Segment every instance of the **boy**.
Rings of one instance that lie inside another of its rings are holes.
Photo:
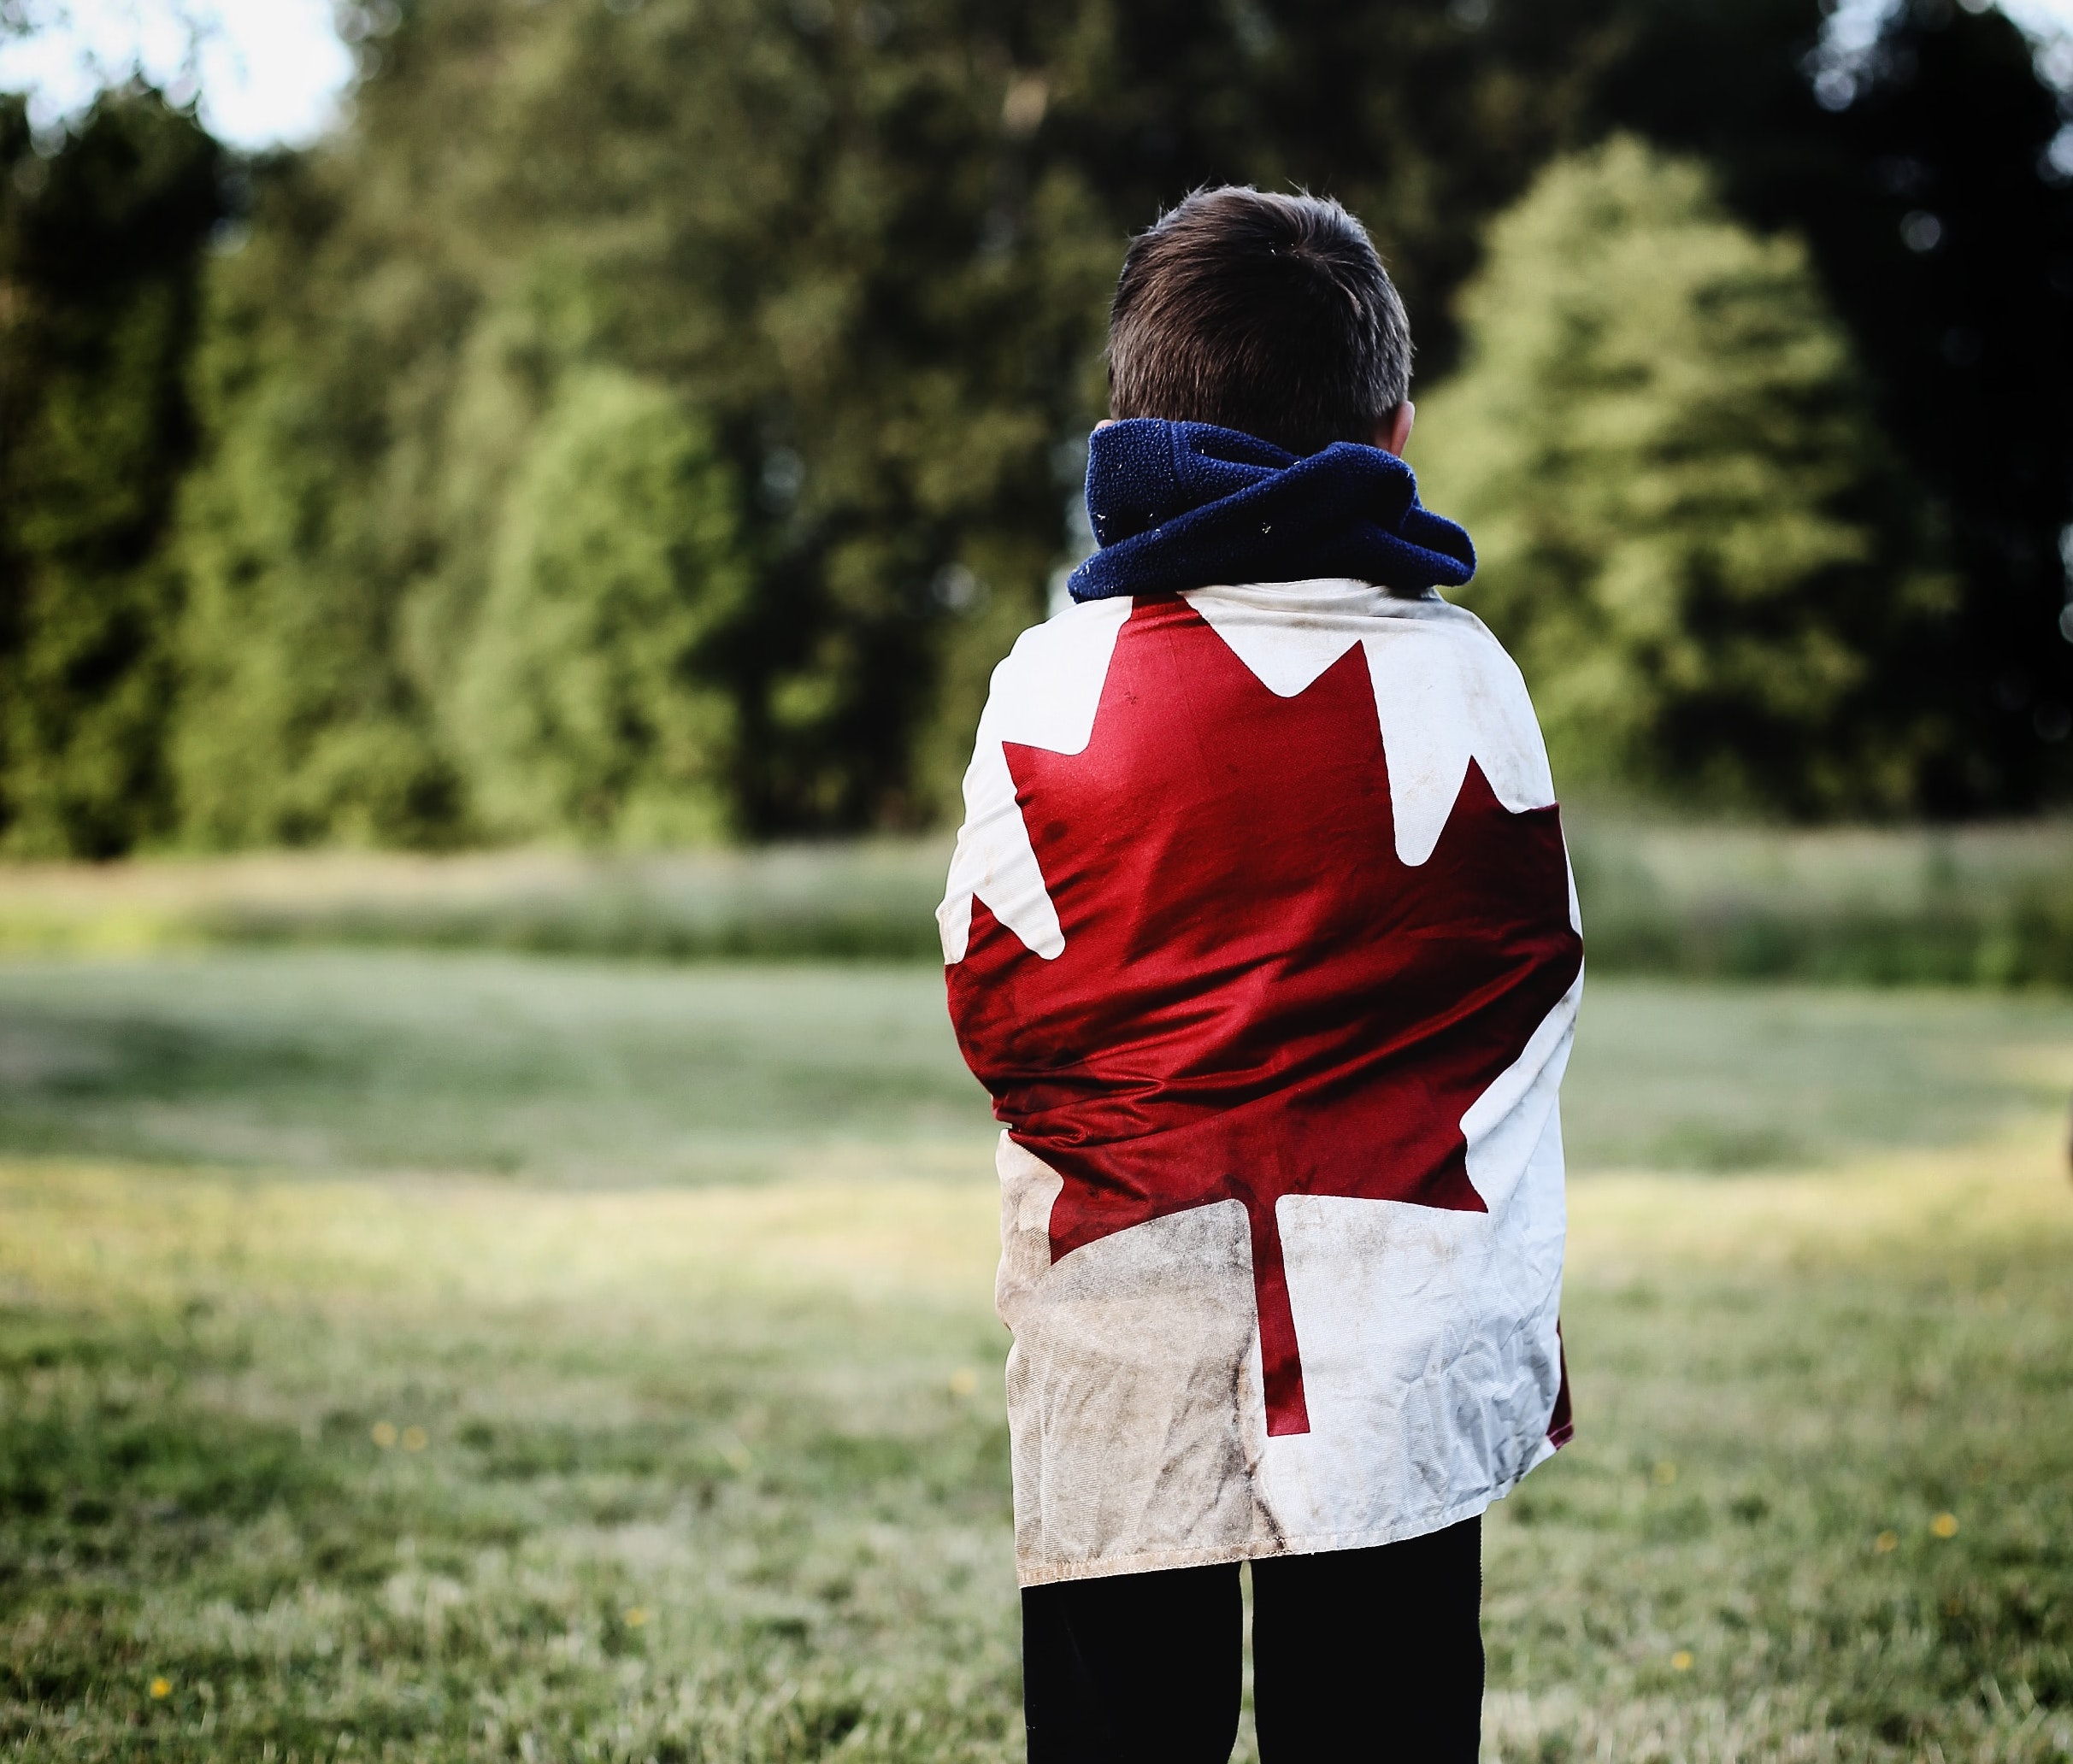
[[[1130,247],[1112,308],[1110,420],[1091,438],[1087,503],[1100,548],[1073,576],[1074,609],[1025,635],[992,679],[940,922],[956,1029],[1003,1122],[1000,1314],[1016,1337],[1007,1371],[1031,1764],[1228,1759],[1240,1708],[1240,1561],[1252,1564],[1256,1721],[1264,1764],[1364,1758],[1471,1764],[1481,1724],[1480,1514],[1568,1437],[1558,1320],[1564,1208],[1557,1098],[1581,985],[1581,947],[1547,761],[1522,681],[1481,623],[1438,597],[1473,573],[1468,536],[1421,507],[1408,467],[1410,336],[1402,306],[1363,227],[1334,203],[1228,188],[1196,192]]]

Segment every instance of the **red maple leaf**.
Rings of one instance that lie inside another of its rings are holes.
[[[1151,1219],[1234,1198],[1248,1212],[1269,1434],[1307,1432],[1310,1422],[1274,1205],[1289,1193],[1380,1198],[1455,1210],[1487,1210],[1467,1175],[1462,1115],[1512,1063],[1579,973],[1582,947],[1570,921],[1567,861],[1555,808],[1508,812],[1472,761],[1438,846],[1421,866],[1401,862],[1374,689],[1358,644],[1293,698],[1275,695],[1185,602],[1140,603],[1120,630],[1087,748],[1077,756],[1006,744],[1016,797],[1066,940],[1056,960],[1042,960],[975,901],[967,955],[949,971],[951,1009],[964,1053],[1012,1136],[1063,1179],[1049,1220],[1052,1258]]]

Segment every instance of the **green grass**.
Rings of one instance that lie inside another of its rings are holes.
[[[1566,817],[1593,958],[1601,970],[1891,985],[2073,986],[2073,822],[2060,820],[2001,826],[1797,831],[1640,822],[1578,811]]]
[[[1681,1195],[1658,1178],[1580,1183],[1564,1328],[1581,1405],[1579,1440],[1498,1512],[1488,1569],[1493,1754],[1508,1758],[2041,1760],[2073,1755],[2073,1297],[2066,1277],[2073,1214],[2056,1144],[1938,1159],[1878,1161],[1847,1175],[1750,1178]]]
[[[628,856],[528,850],[433,857],[360,852],[270,853],[220,859],[164,859],[110,866],[0,867],[0,949],[16,952],[124,950],[198,945],[308,944],[504,949],[533,952],[670,958],[916,959],[940,953],[933,914],[948,865],[949,840],[929,838]]]
[[[0,1150],[93,1153],[168,1162],[208,1161],[312,1169],[454,1169],[515,1173],[563,1183],[732,1179],[817,1167],[828,1155],[874,1158],[896,1145],[901,1162],[970,1173],[992,1139],[983,1093],[962,1066],[947,1020],[940,967],[685,968],[476,955],[301,950],[212,952],[87,962],[52,960],[0,963]]]
[[[1015,1691],[998,1330],[985,1313],[983,1220],[939,1219],[942,1185],[768,1189],[562,1197],[459,1179],[450,1187],[276,1181],[44,1165],[13,1167],[0,1194],[10,1306],[1,1316],[0,1746],[21,1757],[330,1755],[809,1758],[845,1738],[861,1756],[991,1756],[1010,1726]]]
[[[675,969],[484,956],[287,950],[0,965],[0,1758],[985,1759],[1020,1756],[988,1121],[941,1022],[939,977],[908,968]],[[1488,1569],[1491,1760],[2043,1761],[2073,1755],[2073,1208],[2063,1158],[2073,1005],[1989,995],[1776,991],[1601,981],[1593,988],[1568,1097],[1575,1240],[1564,1312],[1581,1435],[1492,1518]]]
[[[948,839],[940,838],[640,856],[515,851],[433,857],[340,851],[153,860],[115,866],[0,866],[0,953],[74,953],[286,944],[466,949],[677,959],[929,960],[939,951],[933,915],[948,861]],[[1572,805],[1565,820],[1597,971],[1860,984],[2073,988],[2073,820],[1947,828],[1785,830],[1647,821]]]
[[[0,1150],[311,1169],[456,1169],[577,1183],[735,1179],[823,1169],[832,1156],[864,1166],[972,1173],[992,1138],[983,1094],[963,1067],[946,1020],[940,968],[919,966],[653,967],[483,954],[293,950],[194,952],[92,961],[48,959],[0,962]],[[1591,985],[1565,1114],[1569,1151],[1581,1166],[1721,1170],[1823,1161],[1868,1148],[1965,1143],[2056,1105],[2071,1004],[2047,997],[1688,986],[1611,979]]]
[[[1823,1166],[1874,1151],[1976,1143],[2065,1109],[2073,1082],[2073,1001],[2048,997],[1761,985],[1703,986],[1657,980],[1590,978],[1564,1103],[1564,1140],[1575,1167],[1712,1171]]]

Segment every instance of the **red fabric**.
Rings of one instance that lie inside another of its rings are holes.
[[[1575,1434],[1570,1389],[1566,1364],[1566,1351],[1561,1342],[1559,1323],[1557,1327],[1559,1373],[1558,1388],[1546,1432],[1546,1438],[1558,1449],[1568,1444]]]
[[[1019,804],[1066,939],[1062,955],[1045,961],[975,901],[967,956],[948,971],[951,1010],[963,1051],[1012,1136],[1063,1178],[1050,1223],[1053,1260],[1129,1226],[1229,1198],[1244,1203],[1250,1220],[1269,1433],[1308,1432],[1299,1355],[1274,1207],[1282,1194],[1348,1196],[1485,1211],[1466,1172],[1462,1114],[1510,1065],[1578,975],[1582,950],[1569,921],[1568,872],[1556,808],[1507,812],[1472,762],[1437,850],[1416,868],[1398,860],[1387,768],[1363,650],[1357,644],[1295,698],[1273,694],[1185,602],[1139,603],[1120,632],[1087,749],[1076,756],[1007,744]]]

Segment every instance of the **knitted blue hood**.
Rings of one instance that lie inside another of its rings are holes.
[[[1074,572],[1068,586],[1075,601],[1167,593],[1212,585],[1346,577],[1403,592],[1463,585],[1475,573],[1475,550],[1464,529],[1422,507],[1410,467],[1382,449],[1343,442],[1303,458],[1243,433],[1207,424],[1139,419],[1111,422],[1091,437],[1086,490],[1088,513],[1099,549]]]

